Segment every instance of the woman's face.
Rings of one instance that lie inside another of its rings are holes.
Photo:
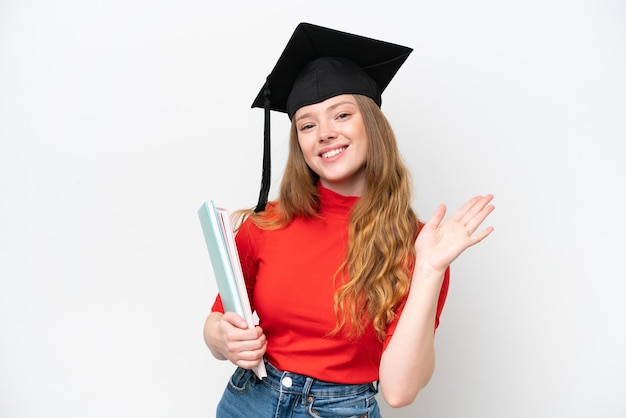
[[[360,196],[365,187],[365,179],[364,168],[366,161],[368,149],[368,140],[362,116],[359,108],[353,95],[346,94],[333,97],[316,104],[305,106],[297,110],[294,116],[300,148],[309,167],[318,175],[323,186],[337,193],[348,196]]]

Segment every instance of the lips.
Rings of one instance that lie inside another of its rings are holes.
[[[330,158],[342,153],[343,152],[347,149],[347,145],[343,147],[339,148],[328,151],[321,154],[320,156],[325,159],[328,158]]]

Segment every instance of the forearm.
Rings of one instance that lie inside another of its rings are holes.
[[[412,403],[418,393],[430,380],[435,367],[434,328],[437,312],[437,306],[446,270],[450,265],[463,251],[483,240],[493,231],[493,227],[488,227],[479,232],[475,232],[488,215],[495,209],[490,203],[494,195],[486,195],[473,197],[463,205],[446,221],[442,222],[446,212],[446,205],[440,205],[431,218],[421,229],[415,243],[416,253],[416,263],[412,279],[411,289],[394,333],[381,359],[380,374],[380,383],[384,398],[392,406],[404,406]]]
[[[419,392],[429,381],[433,373],[435,365],[434,330],[438,299],[443,278],[443,273],[416,269],[411,289],[395,331],[381,359],[380,374],[381,391],[386,402],[393,407],[405,406],[413,402]]]
[[[227,358],[217,347],[217,343],[218,327],[219,323],[224,313],[218,312],[213,312],[209,314],[205,322],[203,334],[205,342],[214,357],[219,360],[226,360]]]

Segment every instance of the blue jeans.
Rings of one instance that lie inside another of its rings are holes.
[[[376,398],[377,388],[373,383],[359,384],[338,384],[321,381],[303,375],[280,371],[266,361],[267,377],[260,381],[251,370],[237,368],[229,381],[217,409],[217,418],[299,418],[322,417],[360,418],[364,417],[377,418],[381,417]]]

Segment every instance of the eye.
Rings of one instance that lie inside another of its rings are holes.
[[[339,114],[338,113],[337,119],[345,119],[349,117],[350,115],[351,114],[347,112],[343,112]]]
[[[312,124],[305,124],[300,127],[300,131],[306,131],[311,129],[315,126]]]

